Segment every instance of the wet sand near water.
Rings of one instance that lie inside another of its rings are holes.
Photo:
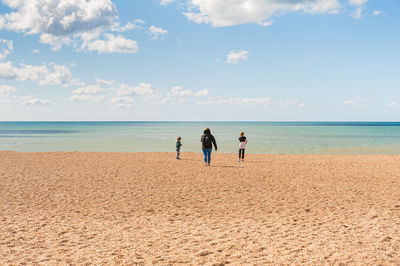
[[[332,263],[361,264],[400,264],[400,156],[312,155],[264,155],[248,154],[245,163],[237,163],[237,154],[212,154],[212,167],[204,167],[201,153],[182,153],[182,161],[175,160],[175,153],[121,153],[57,152],[35,153],[0,152],[0,264],[121,264],[163,265],[174,264],[236,265],[241,264],[311,264]]]

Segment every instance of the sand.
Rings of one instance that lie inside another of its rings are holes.
[[[400,264],[400,156],[292,155],[248,155],[245,163],[238,163],[235,154],[213,154],[212,166],[206,168],[201,161],[201,154],[183,153],[181,162],[176,160],[174,153],[94,153],[80,152],[34,153],[0,152],[0,264],[119,264],[204,264],[208,265],[241,264],[320,264],[336,263],[363,264]]]

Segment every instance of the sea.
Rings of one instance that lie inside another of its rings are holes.
[[[236,153],[238,149],[238,141],[239,133],[243,131],[248,140],[246,153],[272,154],[400,154],[400,122],[0,122],[0,150],[6,150],[28,152],[59,151],[96,151],[119,152],[175,152],[176,138],[181,136],[183,146],[181,152],[201,152],[200,138],[205,127],[210,128],[217,141],[219,152],[224,153]]]

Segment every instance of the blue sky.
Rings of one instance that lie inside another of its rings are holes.
[[[188,0],[139,0],[133,1],[85,0],[0,0],[0,120],[196,120],[287,121],[397,121],[400,113],[400,33],[400,3],[396,0]]]

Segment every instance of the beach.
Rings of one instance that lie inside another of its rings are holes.
[[[0,264],[43,264],[48,265],[71,264],[189,264],[221,265],[258,264],[400,264],[400,155],[357,155],[247,154],[245,163],[237,163],[237,154],[213,152],[211,167],[204,167],[201,153],[182,153],[182,160],[176,160],[174,153],[160,152],[146,153],[58,152],[29,153],[2,151],[0,157]]]

